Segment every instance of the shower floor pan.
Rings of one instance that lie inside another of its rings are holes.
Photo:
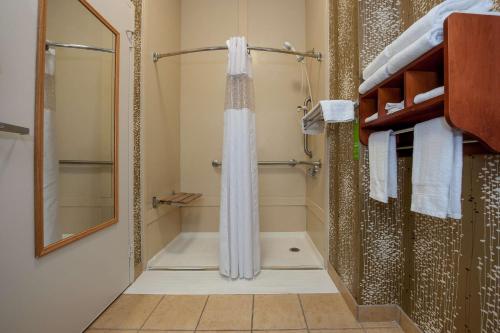
[[[214,232],[186,232],[180,234],[171,242],[151,259],[148,263],[148,270],[214,270],[218,269],[218,233]],[[261,235],[261,263],[263,269],[324,269],[323,260],[320,254],[306,232],[263,232]]]

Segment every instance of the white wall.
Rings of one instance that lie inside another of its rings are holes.
[[[0,55],[0,121],[30,127],[30,136],[22,137],[12,134],[0,133],[0,312],[0,332],[40,332],[63,333],[80,332],[129,284],[129,267],[128,244],[129,235],[128,214],[129,160],[128,151],[130,78],[129,73],[129,48],[124,29],[133,29],[133,9],[128,0],[93,0],[92,4],[121,32],[122,54],[120,77],[120,220],[118,224],[76,242],[39,259],[34,257],[34,193],[33,178],[34,154],[33,145],[37,24],[37,10],[38,4],[36,0],[0,1],[0,44],[2,48]]]

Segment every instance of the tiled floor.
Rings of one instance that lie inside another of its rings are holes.
[[[284,333],[401,333],[401,328],[394,322],[378,323],[358,323],[352,315],[340,294],[309,294],[253,295],[213,295],[209,296],[197,295],[185,296],[137,295],[125,294],[118,298],[91,326],[86,333],[157,332],[169,332],[180,331],[186,332],[205,331],[209,332],[224,331],[228,333],[232,331],[245,332],[280,333],[275,331],[287,330]]]

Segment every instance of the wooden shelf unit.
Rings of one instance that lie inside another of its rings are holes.
[[[481,144],[472,149],[463,150],[472,153],[500,153],[500,16],[454,13],[444,23],[444,42],[426,53],[360,97],[360,140],[364,145],[368,145],[368,137],[373,131],[394,130],[412,127],[418,123],[438,117],[444,116],[450,125],[463,131],[466,138],[477,139]],[[413,104],[414,96],[441,86],[445,86],[445,94],[419,104]],[[385,109],[386,102],[400,102],[405,101],[405,109],[388,115]],[[366,118],[378,112],[378,119],[368,123],[363,122]],[[408,145],[408,138],[398,138],[398,145]]]

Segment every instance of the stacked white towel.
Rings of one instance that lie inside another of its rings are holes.
[[[426,33],[407,47],[393,56],[387,63],[387,70],[390,75],[394,74],[410,63],[417,59],[422,55],[443,42],[443,27],[444,26],[440,25],[435,27]]]
[[[419,104],[438,96],[440,96],[444,94],[444,85],[440,87],[436,88],[426,92],[416,95],[414,99],[414,104]]]
[[[323,120],[319,120],[312,123],[306,126],[306,122],[304,118],[302,118],[302,130],[303,134],[312,135],[320,135],[324,132],[325,124]]]
[[[354,102],[347,100],[321,100],[320,103],[323,114],[324,121],[327,123],[348,122],[354,120]]]
[[[369,138],[369,157],[370,179],[370,197],[381,202],[387,203],[389,197],[393,198],[397,198],[397,164],[396,141],[395,137],[392,133],[392,129],[388,131],[372,133]]]
[[[379,68],[383,66],[394,56],[408,47],[424,35],[430,31],[437,27],[443,27],[443,22],[448,16],[454,12],[463,11],[478,13],[487,12],[493,8],[493,4],[491,0],[446,0],[435,7],[411,26],[387,47],[367,66],[363,72],[363,78],[366,80],[373,75]]]
[[[401,110],[404,109],[404,100],[403,101],[396,103],[389,102],[385,104],[385,109],[389,115],[390,114],[391,114]]]
[[[381,67],[372,75],[360,84],[359,91],[360,94],[364,94],[385,80],[390,77],[391,74],[389,72],[387,67],[387,63]]]
[[[461,201],[462,167],[463,162],[462,149],[463,140],[461,132],[450,127],[442,116],[432,120],[417,124],[414,129],[413,165],[412,170],[412,194],[411,211],[439,218],[452,218],[461,219]]]

